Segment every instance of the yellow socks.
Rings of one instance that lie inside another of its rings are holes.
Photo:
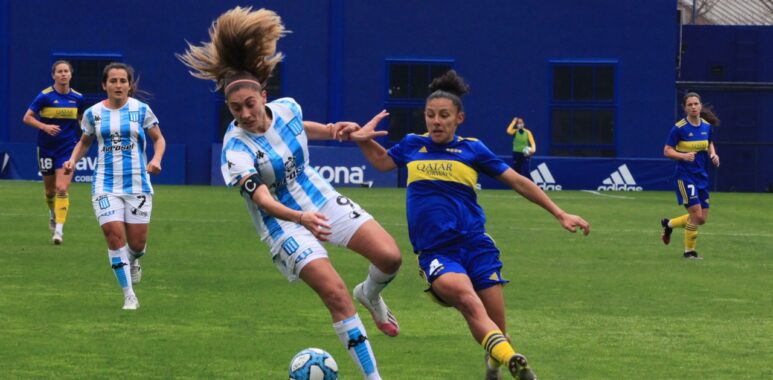
[[[682,228],[686,226],[688,222],[689,214],[684,214],[684,215],[674,218],[669,221],[669,227],[674,228]]]
[[[63,195],[56,195],[54,203],[55,222],[58,224],[64,224],[67,216],[67,212],[69,207],[69,197],[67,193]]]
[[[505,336],[500,330],[493,330],[485,336],[481,343],[482,347],[489,353],[491,357],[501,364],[507,364],[512,356],[515,355],[515,351]]]
[[[695,251],[695,248],[697,243],[698,229],[696,225],[690,224],[689,223],[684,227],[685,229],[684,238],[685,252]]]

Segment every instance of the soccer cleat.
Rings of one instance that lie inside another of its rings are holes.
[[[372,301],[365,296],[362,283],[359,283],[354,289],[353,293],[355,298],[364,306],[368,309],[378,329],[388,336],[393,337],[397,336],[399,333],[399,326],[397,320],[380,295],[379,296],[377,301]]]
[[[532,369],[528,365],[526,357],[520,354],[514,354],[510,359],[508,364],[508,368],[512,376],[520,380],[537,380],[536,376]]]
[[[661,220],[661,225],[663,229],[663,231],[661,237],[664,244],[667,245],[670,243],[670,239],[673,229],[674,228],[669,227],[669,219],[665,218]]]
[[[503,380],[503,378],[501,366],[493,367],[490,364],[490,355],[487,351],[485,354],[485,366],[486,364],[485,380]]]
[[[130,272],[132,284],[136,284],[140,283],[142,275],[140,263],[140,259],[138,257],[137,259],[131,260],[130,268]]]
[[[125,297],[124,305],[123,306],[123,310],[135,310],[139,308],[140,307],[139,302],[136,296],[134,295],[130,295]]]
[[[55,231],[54,232],[52,238],[52,240],[53,244],[58,245],[62,244],[63,240],[62,233]]]
[[[684,252],[683,256],[685,259],[694,260],[701,260],[704,258],[695,251],[687,251],[689,252]]]

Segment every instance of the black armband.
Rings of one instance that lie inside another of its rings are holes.
[[[248,177],[243,183],[240,190],[240,194],[244,195],[245,191],[249,196],[250,200],[261,184],[259,180],[259,175],[256,173]]]

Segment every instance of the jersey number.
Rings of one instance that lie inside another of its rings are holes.
[[[42,170],[50,170],[53,166],[53,162],[52,158],[40,158],[40,166]]]

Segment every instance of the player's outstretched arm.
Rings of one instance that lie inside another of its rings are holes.
[[[551,200],[545,192],[528,179],[520,175],[510,168],[496,178],[504,183],[523,196],[530,201],[542,207],[556,217],[563,228],[573,233],[577,232],[578,228],[583,230],[584,235],[590,234],[590,224],[581,217],[576,215],[566,213]]]
[[[397,166],[394,161],[387,153],[386,149],[381,146],[374,138],[387,135],[388,131],[377,131],[375,130],[380,121],[387,117],[389,114],[387,111],[383,110],[363,126],[353,131],[350,131],[348,135],[350,140],[355,141],[362,151],[368,162],[380,171],[394,170]]]

